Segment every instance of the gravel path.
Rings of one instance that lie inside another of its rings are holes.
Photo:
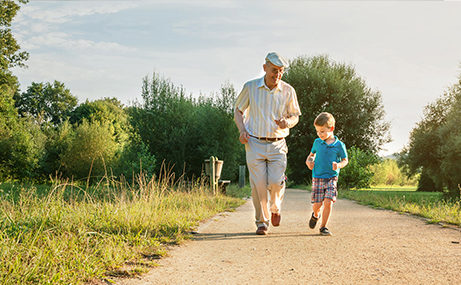
[[[132,285],[169,284],[173,285],[198,284],[380,284],[461,284],[461,232],[459,227],[451,228],[427,223],[422,219],[385,210],[378,210],[363,206],[351,201],[339,199],[335,204],[329,226],[334,236],[320,236],[317,229],[311,230],[307,224],[311,213],[310,192],[288,188],[282,206],[282,221],[280,227],[270,227],[268,236],[255,236],[254,212],[251,200],[234,212],[221,214],[201,225],[193,240],[170,250],[170,256],[159,261],[160,266],[139,278],[117,280],[116,285]]]

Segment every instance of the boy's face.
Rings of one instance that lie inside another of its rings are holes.
[[[317,134],[319,138],[325,141],[326,140],[332,137],[333,137],[333,135],[334,127],[320,126],[315,125],[315,127]]]

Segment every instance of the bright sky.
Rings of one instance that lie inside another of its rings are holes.
[[[231,1],[171,1],[32,1],[21,8],[13,23],[12,30],[22,49],[30,53],[27,69],[15,69],[23,92],[34,82],[51,82],[57,80],[65,84],[81,102],[114,96],[126,104],[140,99],[142,79],[156,71],[194,95],[218,92],[222,84],[229,81],[239,93],[246,81],[263,75],[262,65],[267,52],[277,51],[289,59],[302,55],[328,54],[332,60],[352,64],[360,76],[365,79],[369,87],[382,93],[386,119],[392,123],[391,135],[395,141],[385,146],[388,150],[380,154],[386,155],[400,150],[408,141],[409,133],[423,115],[423,107],[442,95],[449,85],[456,83],[461,72],[461,1],[265,1],[261,0]]]

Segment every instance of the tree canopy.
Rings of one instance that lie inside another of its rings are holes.
[[[369,151],[373,154],[377,154],[382,149],[384,144],[391,141],[389,132],[390,124],[384,120],[385,113],[380,92],[372,90],[366,83],[364,79],[358,75],[352,65],[333,61],[327,55],[311,56],[300,56],[290,61],[290,66],[284,74],[282,79],[294,87],[297,93],[299,103],[302,113],[298,124],[290,130],[291,134],[287,139],[290,150],[288,157],[289,177],[299,184],[310,180],[311,172],[307,167],[298,167],[306,164],[305,160],[311,149],[313,142],[317,136],[313,124],[315,117],[322,112],[329,112],[335,117],[336,121],[335,135],[346,144],[349,148],[353,146],[364,151]]]
[[[458,125],[461,121],[461,76],[460,74],[459,81],[448,88],[436,101],[429,104],[424,108],[424,116],[420,122],[414,127],[410,134],[409,142],[399,155],[399,162],[406,167],[409,175],[416,173],[421,173],[421,178],[427,182],[423,184],[420,183],[419,190],[429,191],[432,189],[427,189],[427,185],[433,185],[437,191],[446,187],[449,191],[450,195],[458,198],[460,194],[461,172],[461,165],[459,162],[461,159],[461,132]]]
[[[15,101],[15,105],[20,115],[24,117],[30,116],[35,119],[36,122],[40,124],[47,122],[51,122],[53,125],[57,125],[69,117],[69,116],[77,104],[78,100],[76,96],[72,95],[69,89],[65,87],[64,83],[55,80],[53,84],[49,83],[38,83],[32,82],[28,89],[20,95],[14,96]]]

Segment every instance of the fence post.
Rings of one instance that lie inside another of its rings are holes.
[[[246,166],[244,165],[240,165],[239,168],[239,187],[242,188],[245,186],[245,180]]]

